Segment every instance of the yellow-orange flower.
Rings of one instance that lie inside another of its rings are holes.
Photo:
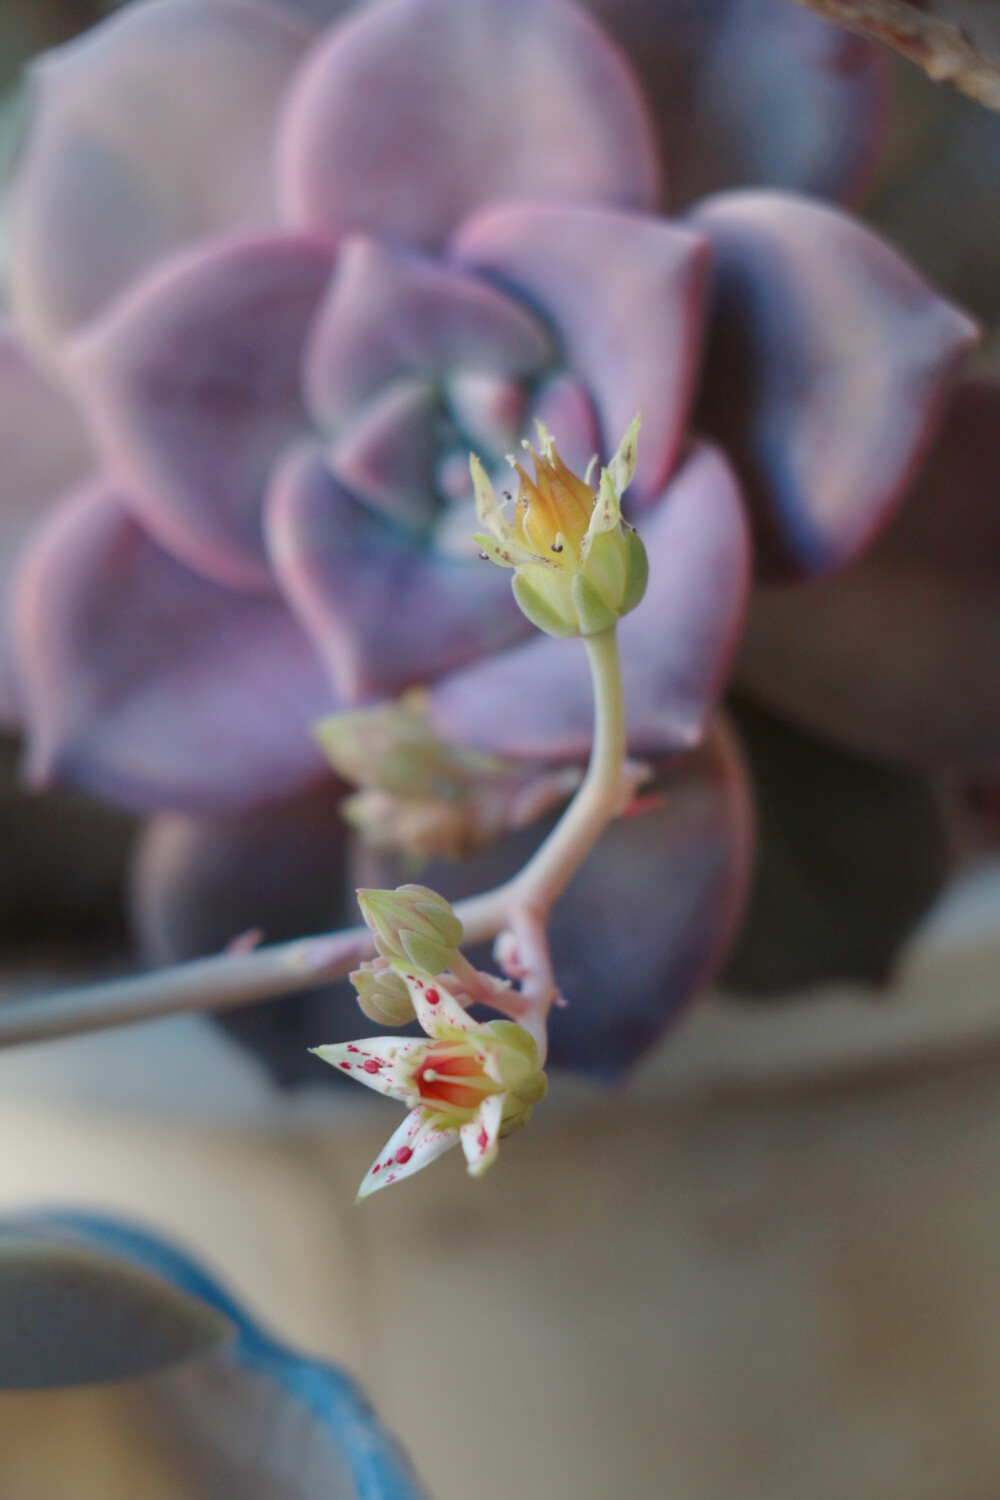
[[[560,458],[550,434],[537,423],[541,452],[525,445],[533,460],[534,478],[513,456],[509,459],[520,480],[512,517],[508,520],[478,457],[470,458],[478,515],[485,531],[475,537],[487,558],[514,571],[513,590],[521,610],[539,629],[556,636],[591,635],[606,630],[638,604],[645,590],[648,572],[645,550],[636,532],[621,519],[620,498],[634,474],[636,445],[640,419],[637,415],[609,466],[601,471],[597,489],[571,471]]]

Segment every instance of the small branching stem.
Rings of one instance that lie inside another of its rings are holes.
[[[549,912],[610,821],[622,811],[637,780],[637,771],[626,764],[624,705],[615,629],[585,638],[594,692],[595,731],[588,772],[562,818],[520,872],[504,885],[455,905],[467,945],[508,935],[521,988],[507,992],[504,1009],[534,1034],[544,1060],[547,1013],[558,998],[545,931]],[[179,1013],[221,1010],[296,992],[336,980],[376,954],[370,931],[358,927],[245,952],[227,952],[145,974],[77,988],[21,998],[0,1005],[0,1048],[125,1025]]]
[[[1000,62],[983,51],[962,28],[925,12],[908,0],[798,0],[799,4],[823,18],[869,39],[885,44],[919,67],[935,82],[952,86],[991,110],[1000,111]]]

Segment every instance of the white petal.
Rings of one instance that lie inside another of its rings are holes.
[[[476,1119],[462,1126],[459,1132],[470,1175],[479,1176],[492,1164],[497,1155],[499,1131],[506,1095],[496,1094],[486,1098],[480,1107]]]
[[[635,474],[637,439],[641,423],[641,414],[637,414],[624,435],[617,451],[610,461],[607,471],[616,494],[619,498],[631,482]]]
[[[492,483],[478,457],[474,453],[470,458],[470,466],[476,502],[476,512],[480,523],[500,541],[506,541],[511,533],[510,528],[504,517]]]
[[[529,554],[515,544],[498,540],[484,533],[474,533],[472,539],[476,543],[492,562],[501,567],[515,568],[535,559]]]
[[[581,558],[585,560],[593,540],[597,535],[612,530],[619,524],[621,513],[617,494],[607,469],[601,471],[600,483],[589,525],[581,551]]]
[[[346,1043],[321,1046],[311,1050],[324,1061],[344,1072],[350,1077],[384,1095],[411,1104],[418,1094],[411,1081],[414,1054],[426,1051],[426,1043],[417,1039],[387,1036]]]
[[[391,1138],[362,1181],[358,1194],[358,1199],[366,1197],[378,1190],[413,1174],[430,1164],[459,1141],[459,1130],[453,1126],[442,1128],[436,1123],[432,1114],[419,1106],[409,1114]]]
[[[416,975],[407,973],[404,977],[420,1024],[427,1035],[437,1039],[477,1030],[477,1023],[469,1017],[459,1002],[438,977],[432,981],[423,979]]]

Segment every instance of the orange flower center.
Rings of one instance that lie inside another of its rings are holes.
[[[588,485],[569,470],[553,449],[551,457],[534,455],[536,475],[533,481],[518,464],[520,482],[514,524],[524,545],[559,562],[562,551],[570,554],[566,561],[576,562],[593,513],[594,495]]]
[[[485,1096],[499,1091],[497,1085],[485,1072],[482,1061],[466,1046],[456,1047],[443,1043],[429,1048],[414,1073],[414,1079],[422,1101],[432,1106],[444,1106],[458,1109],[476,1111]]]

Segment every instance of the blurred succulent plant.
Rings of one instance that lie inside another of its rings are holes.
[[[28,772],[38,781],[66,780],[137,811],[228,820],[217,884],[236,890],[246,877],[232,820],[251,815],[258,842],[272,812],[287,844],[287,807],[325,772],[311,726],[326,715],[425,685],[427,721],[438,735],[488,756],[552,769],[583,759],[591,735],[587,666],[557,641],[531,638],[503,574],[475,558],[470,446],[491,474],[535,418],[548,425],[571,469],[602,457],[641,408],[644,434],[626,512],[648,551],[652,585],[620,627],[631,749],[670,764],[668,804],[611,831],[589,862],[607,889],[644,870],[628,984],[614,1025],[618,1063],[645,1046],[723,953],[747,888],[747,775],[727,729],[709,727],[738,645],[753,570],[808,611],[806,579],[850,565],[888,523],[924,451],[976,327],[846,212],[790,192],[856,193],[871,164],[883,99],[883,75],[870,50],[778,0],[594,0],[620,46],[570,0],[375,0],[357,7],[286,0],[135,0],[82,39],[42,58],[10,198],[10,326],[0,347],[0,505],[8,626],[2,663],[5,710],[26,732]],[[142,897],[159,910],[199,876],[173,858],[166,895],[147,859]],[[574,944],[576,995],[597,981],[603,958]],[[560,922],[584,919],[586,882],[569,890]],[[657,209],[685,206],[702,187],[722,190],[668,222]],[[250,925],[268,918],[258,864]],[[183,929],[164,918],[175,956],[185,955]],[[183,845],[202,863],[211,834]],[[651,83],[648,106],[626,53]],[[564,1050],[586,1067],[585,1044]]]

